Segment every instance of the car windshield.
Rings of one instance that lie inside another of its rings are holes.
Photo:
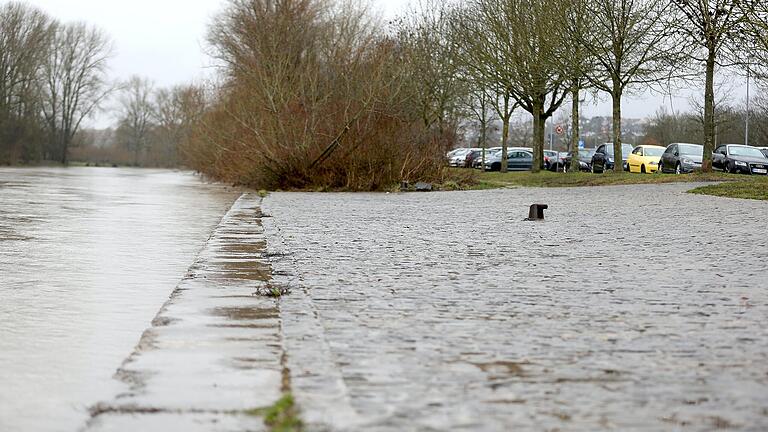
[[[703,156],[703,146],[692,144],[681,144],[677,146],[679,149],[679,154],[684,155],[699,156]]]
[[[645,149],[644,147],[644,152],[645,156],[657,157],[661,157],[665,151],[665,149],[664,148],[660,148],[646,147]]]
[[[765,157],[759,149],[751,147],[739,146],[730,146],[729,149],[731,155],[736,156],[763,158]]]
[[[634,147],[630,144],[622,144],[622,152],[624,157],[629,156],[627,155],[631,154],[634,149]],[[609,143],[610,144],[606,144],[606,148],[607,154],[612,155],[614,155],[614,149],[613,145]]]

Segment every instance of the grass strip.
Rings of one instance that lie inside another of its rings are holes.
[[[682,175],[660,174],[636,174],[625,172],[620,173],[608,172],[603,174],[581,173],[555,173],[546,171],[537,173],[523,172],[500,173],[496,172],[489,172],[479,173],[477,184],[471,189],[483,189],[507,187],[581,187],[642,184],[660,184],[690,182],[726,182],[743,180],[737,176],[718,172],[714,173],[695,173]]]
[[[731,182],[704,186],[694,189],[688,192],[695,194],[732,198],[768,201],[768,179],[762,178],[758,180]]]
[[[298,415],[293,396],[289,392],[271,406],[266,408],[251,409],[245,413],[250,415],[263,417],[265,424],[269,427],[271,432],[299,432],[303,431],[303,425]]]

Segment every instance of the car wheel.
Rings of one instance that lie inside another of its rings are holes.
[[[730,163],[728,163],[724,165],[723,172],[726,173],[730,173],[732,174],[734,172],[732,167],[731,167]]]
[[[646,172],[646,170],[645,165],[641,165],[640,173],[645,174]]]
[[[663,163],[659,162],[659,165],[656,172],[659,173],[663,174],[664,172],[664,170]]]
[[[501,169],[501,164],[499,163],[493,163],[491,167],[491,171],[500,171]]]
[[[679,162],[676,166],[675,170],[675,174],[680,175],[678,174],[682,174],[682,171],[680,163]]]

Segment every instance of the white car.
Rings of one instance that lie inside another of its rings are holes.
[[[466,158],[469,153],[473,151],[480,150],[475,148],[465,148],[461,149],[449,157],[449,166],[454,167],[464,167],[466,162]]]

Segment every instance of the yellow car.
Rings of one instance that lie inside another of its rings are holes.
[[[628,159],[629,171],[633,173],[654,173],[658,171],[659,164],[661,157],[665,151],[665,147],[649,145],[640,145],[634,149]]]

